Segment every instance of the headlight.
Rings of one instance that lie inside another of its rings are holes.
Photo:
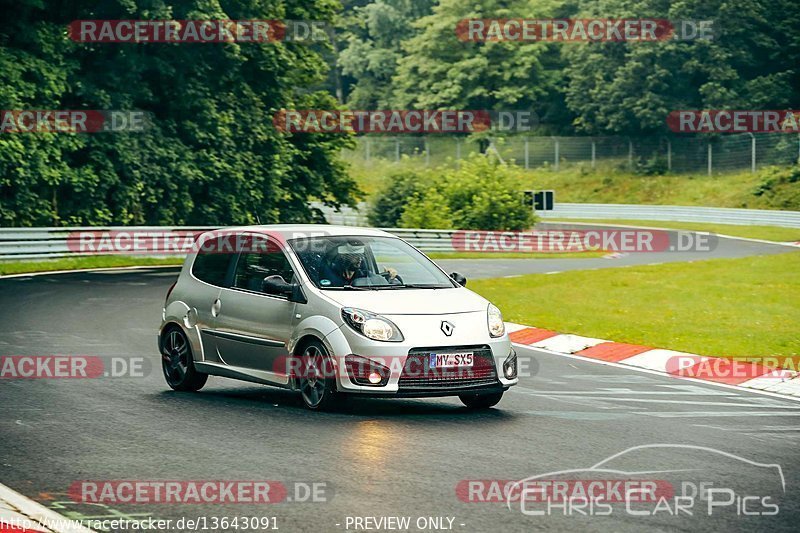
[[[380,341],[399,342],[405,340],[398,327],[392,322],[386,318],[364,310],[346,307],[342,309],[341,313],[343,319],[352,329],[368,338]]]
[[[502,337],[505,333],[505,327],[500,310],[492,304],[489,304],[487,311],[488,328],[491,337]]]

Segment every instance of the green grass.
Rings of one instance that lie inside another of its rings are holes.
[[[431,252],[425,254],[430,258],[435,260],[438,259],[554,259],[577,258],[593,258],[602,257],[611,253],[606,251],[588,251],[586,252],[570,252],[556,253],[534,252]]]
[[[542,222],[569,222],[619,224],[637,226],[649,226],[653,227],[683,230],[702,231],[725,235],[782,242],[789,242],[800,241],[800,228],[787,228],[771,226],[747,226],[723,224],[680,222],[640,220],[588,219],[561,219],[555,220],[547,219]]]
[[[349,173],[355,180],[359,188],[368,199],[370,197],[383,187],[386,177],[395,173],[410,171],[424,171],[426,167],[422,159],[405,158],[398,162],[380,159],[369,163],[363,162],[362,160],[350,157],[345,157],[345,160],[349,162]]]
[[[715,356],[800,356],[800,251],[785,254],[613,269],[566,272],[550,275],[537,274],[513,278],[482,279],[470,280],[469,287],[497,304],[508,321],[593,337]]]
[[[0,275],[65,270],[135,266],[168,265],[180,265],[184,262],[182,257],[159,258],[104,255],[73,258],[65,258],[37,261],[14,261],[0,262]]]
[[[774,179],[775,168],[768,168],[753,174],[748,171],[735,172],[709,176],[702,172],[692,174],[640,175],[615,165],[602,163],[594,170],[583,164],[569,165],[557,172],[541,168],[526,170],[520,167],[514,168],[519,180],[519,189],[552,189],[556,191],[556,202],[644,204],[731,207],[760,209],[800,209],[800,181]],[[376,158],[368,163],[356,155],[350,154],[346,158],[350,165],[350,173],[368,198],[381,189],[387,177],[393,173],[425,169],[424,158],[403,158],[398,162]]]

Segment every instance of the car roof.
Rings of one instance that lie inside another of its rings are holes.
[[[276,236],[285,239],[322,236],[372,236],[395,237],[395,236],[385,231],[369,228],[350,226],[331,225],[323,224],[278,224],[274,225],[257,225],[219,228],[227,232],[240,232],[258,233]]]

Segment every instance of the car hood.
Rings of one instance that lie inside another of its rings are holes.
[[[465,288],[454,288],[452,289],[401,289],[358,291],[323,291],[325,295],[345,307],[353,307],[385,315],[436,315],[482,311],[486,311],[489,301]]]

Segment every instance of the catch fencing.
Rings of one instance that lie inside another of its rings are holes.
[[[644,173],[703,173],[709,175],[738,171],[754,171],[765,166],[800,164],[800,135],[778,133],[764,134],[743,133],[717,136],[663,137],[526,137],[516,136],[493,139],[492,146],[505,162],[513,162],[522,168],[558,171],[579,165],[589,169],[610,165]],[[480,152],[478,140],[448,136],[396,136],[366,135],[358,138],[355,149],[344,154],[347,159],[377,166],[386,161],[396,162],[406,157],[426,166],[453,165],[470,154]]]

